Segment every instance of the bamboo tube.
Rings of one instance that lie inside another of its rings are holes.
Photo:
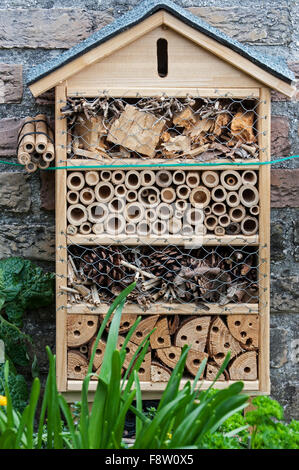
[[[257,205],[253,206],[252,205],[249,209],[249,211],[251,215],[255,215],[255,216],[259,214],[259,206]]]
[[[118,214],[109,214],[107,218],[104,223],[104,227],[106,232],[110,234],[119,234],[124,232],[125,231],[126,225],[125,219],[122,215]]]
[[[50,165],[50,161],[46,161],[42,158],[41,158],[37,165],[39,166],[37,167],[43,170],[47,169],[47,167],[48,169]]]
[[[155,210],[151,209],[146,209],[145,212],[145,220],[150,223],[155,222],[153,221],[157,220],[157,214]]]
[[[184,171],[182,170],[178,170],[173,173],[173,183],[176,185],[181,185],[185,183],[186,175]]]
[[[242,173],[242,183],[246,185],[246,184],[250,184],[255,185],[257,182],[257,174],[255,171],[251,170],[247,170]]]
[[[137,224],[137,231],[138,235],[142,236],[146,236],[150,234],[151,228],[150,230],[150,225],[149,223],[145,221],[142,221]]]
[[[191,208],[187,210],[186,219],[188,223],[188,224],[195,225],[202,224],[204,219],[204,213],[202,209],[195,208]]]
[[[33,152],[30,156],[32,162],[37,164],[37,166],[42,159],[42,155],[34,152],[34,154]]]
[[[90,186],[95,186],[98,184],[99,180],[99,172],[95,171],[87,171],[85,174],[85,179],[86,183]]]
[[[54,160],[55,158],[55,151],[53,141],[54,143],[54,138],[52,130],[47,126],[47,135],[48,135],[46,148],[44,153],[43,154],[43,158],[44,160],[49,162]]]
[[[117,198],[113,198],[108,204],[108,208],[110,212],[114,213],[123,213],[125,208],[125,203],[124,199]]]
[[[132,235],[136,233],[136,225],[137,224],[133,223],[130,222],[126,224],[126,233],[130,235]]]
[[[106,203],[110,201],[113,198],[114,194],[114,189],[113,185],[109,182],[101,182],[96,185],[95,190],[95,196],[97,200],[98,201],[102,203]]]
[[[227,193],[226,199],[226,203],[231,207],[235,207],[239,205],[240,203],[240,198],[237,192],[233,191],[231,191]]]
[[[195,188],[199,186],[200,182],[200,175],[198,171],[188,171],[186,177],[186,184],[191,188]]]
[[[220,184],[212,189],[211,194],[212,199],[216,202],[222,202],[226,200],[227,192]]]
[[[80,225],[79,230],[80,233],[84,235],[90,234],[91,233],[92,225],[90,222],[84,222],[84,223]]]
[[[157,235],[161,235],[167,232],[167,225],[165,221],[164,220],[156,219],[152,224],[152,229],[153,233]]]
[[[103,223],[107,217],[108,215],[108,208],[106,204],[97,202],[94,202],[87,207],[88,219],[90,222],[95,223]]]
[[[246,212],[245,208],[241,205],[238,206],[233,208],[232,207],[229,211],[229,216],[232,222],[241,222],[244,218],[246,216]]]
[[[175,202],[175,208],[180,211],[185,212],[187,210],[188,204],[186,200],[182,199],[177,199]]]
[[[137,201],[138,194],[137,191],[133,190],[127,190],[126,197],[127,201],[129,202],[133,202]]]
[[[130,190],[135,190],[139,188],[141,183],[140,180],[140,172],[133,170],[129,170],[131,171],[127,171],[125,177],[125,186]]]
[[[213,231],[217,225],[217,221],[218,223],[217,217],[213,215],[210,215],[206,217],[204,221],[204,225],[206,226],[208,230]]]
[[[127,193],[127,190],[124,184],[120,184],[115,187],[115,196],[118,197],[125,198]]]
[[[255,186],[248,184],[241,186],[239,190],[240,201],[244,206],[249,207],[253,206],[258,204],[259,198],[258,190]]]
[[[100,180],[103,182],[110,182],[111,180],[111,171],[109,170],[104,170],[100,172]]]
[[[102,234],[104,231],[104,224],[102,223],[95,223],[94,225],[93,223],[92,229],[93,233],[98,234]]]
[[[42,154],[46,151],[47,143],[48,143],[47,134],[47,125],[46,120],[46,116],[41,114],[40,114],[35,117],[35,129],[37,133],[35,139],[35,149],[37,153]],[[37,134],[40,132],[42,132],[42,134]],[[40,122],[36,121],[40,120]]]
[[[73,225],[78,226],[87,221],[88,217],[87,210],[85,206],[81,204],[73,204],[72,206],[71,204],[67,210],[67,219],[69,223]]]
[[[191,191],[190,192],[190,188],[187,185],[183,184],[178,186],[177,186],[176,190],[177,196],[179,199],[188,199],[189,196]]]
[[[176,193],[174,189],[170,187],[168,188],[163,188],[161,192],[161,200],[166,203],[171,203],[175,201],[176,197]]]
[[[25,165],[29,163],[31,161],[30,154],[23,149],[23,147],[20,147],[18,150],[18,162],[23,165]]]
[[[215,235],[221,236],[225,235],[225,231],[224,227],[223,227],[219,225],[215,227],[214,231]]]
[[[125,180],[125,172],[122,170],[115,170],[117,171],[113,171],[111,177],[111,182],[116,185],[123,184]]]
[[[67,187],[72,190],[77,191],[81,190],[84,187],[85,183],[84,177],[83,173],[79,172],[72,172],[68,175],[67,180]]]
[[[36,171],[37,170],[37,166],[36,163],[32,162],[29,162],[29,163],[25,165],[26,169],[26,170],[28,173],[32,173]]]
[[[169,221],[169,232],[173,234],[176,234],[180,232],[182,228],[182,224],[181,219],[174,217],[172,217]]]
[[[201,178],[203,185],[209,188],[211,188],[216,187],[219,183],[219,176],[217,172],[215,171],[208,171],[210,170],[202,172]]]
[[[207,227],[206,226],[202,224],[197,224],[199,225],[195,225],[194,230],[196,235],[198,236],[202,236],[206,235],[207,231]]]
[[[165,220],[170,219],[173,215],[173,209],[171,205],[163,202],[158,205],[157,210],[158,217],[163,220]]]
[[[203,208],[209,204],[211,195],[210,196],[210,191],[205,187],[203,186],[199,186],[201,187],[194,188],[191,192],[190,197],[190,201],[193,206],[199,208]]]
[[[154,207],[158,205],[160,201],[159,191],[155,186],[150,186],[145,188],[141,188],[138,192],[138,200],[143,206],[147,208]]]
[[[240,229],[240,224],[236,222],[231,222],[226,229],[226,233],[230,235],[236,235],[240,233],[241,227]]]
[[[238,190],[242,183],[242,180],[240,175],[237,171],[233,170],[226,170],[221,172],[220,177],[221,183],[222,185],[225,189],[235,191],[233,190]]]
[[[177,210],[174,211],[174,216],[175,218],[179,218],[179,219],[183,218],[184,214],[184,212]]]
[[[24,151],[30,154],[31,153],[35,150],[35,136],[36,135],[32,134],[27,135],[22,138],[23,136],[24,135],[28,133],[35,132],[35,126],[34,122],[29,122],[33,120],[33,118],[31,117],[27,117],[24,121],[24,125],[19,137],[19,142],[21,142],[21,146],[23,147]]]
[[[78,231],[78,227],[75,226],[71,224],[70,223],[67,227],[67,231],[66,229],[68,235],[76,235]]]
[[[241,230],[244,235],[248,236],[253,235],[257,232],[258,228],[258,222],[257,218],[247,216],[242,220],[241,225]]]
[[[228,227],[231,222],[231,221],[228,215],[226,214],[221,215],[218,219],[219,225],[223,227]]]
[[[210,215],[212,212],[212,210],[210,206],[206,206],[204,209],[204,214],[206,215]]]
[[[95,195],[94,191],[90,188],[88,187],[84,187],[80,192],[80,201],[85,205],[89,205],[93,203],[95,199]]]
[[[168,187],[171,185],[172,181],[172,175],[170,171],[166,170],[161,170],[157,172],[156,173],[156,184],[160,187]]]
[[[182,231],[182,235],[185,236],[192,236],[194,233],[194,228],[189,224],[183,224]]]
[[[144,219],[144,209],[142,204],[138,202],[134,202],[127,204],[125,207],[125,218],[128,222],[132,222],[137,223]]]
[[[141,186],[143,187],[147,186],[151,186],[155,184],[155,174],[153,171],[149,170],[142,170],[140,174],[140,178]]]
[[[218,216],[222,215],[226,213],[226,207],[224,203],[218,202],[212,204],[212,213],[217,216]]]

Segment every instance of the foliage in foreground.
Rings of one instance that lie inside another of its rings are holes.
[[[120,377],[127,343],[141,320],[139,316],[128,334],[121,350],[116,349],[119,328],[123,305],[127,296],[135,286],[134,282],[118,296],[110,308],[99,330],[91,357],[87,376],[83,382],[79,415],[74,417],[69,406],[62,395],[57,392],[55,368],[55,357],[47,347],[50,366],[42,403],[37,434],[34,433],[34,424],[37,412],[37,406],[40,396],[40,382],[38,378],[34,379],[28,404],[22,414],[13,408],[9,387],[9,362],[5,363],[5,394],[7,398],[7,407],[0,407],[0,448],[45,448],[116,449],[124,447],[123,434],[126,414],[130,409],[136,416],[136,439],[133,449],[199,448],[203,447],[206,435],[213,435],[228,418],[245,408],[248,397],[241,394],[243,386],[242,382],[237,382],[225,389],[211,394],[210,390],[200,391],[199,378],[205,366],[205,360],[201,365],[193,384],[188,381],[180,391],[180,384],[189,348],[185,347],[162,396],[157,411],[151,419],[142,410],[142,401],[139,381],[137,373],[149,346],[149,334],[138,348],[124,377]],[[91,370],[97,344],[112,313],[113,318],[110,326],[106,349],[91,410],[88,406],[88,388],[91,377],[95,375]],[[216,378],[222,373],[229,360],[229,353]],[[137,406],[132,406],[135,399]],[[62,417],[66,424],[64,427]]]

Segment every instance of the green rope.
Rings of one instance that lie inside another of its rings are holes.
[[[101,169],[114,168],[118,169],[125,168],[151,168],[178,167],[182,167],[205,166],[203,167],[212,166],[231,166],[268,165],[272,165],[299,157],[299,155],[294,155],[292,156],[286,157],[271,161],[247,162],[219,162],[215,163],[211,162],[203,163],[202,162],[196,163],[182,163],[168,164],[164,163],[158,164],[119,164],[93,165],[71,166],[66,166],[50,167],[44,170],[59,170],[64,169],[70,170],[77,169],[75,170],[84,169]],[[17,166],[24,166],[23,164],[10,162],[0,160],[0,164],[12,165]]]

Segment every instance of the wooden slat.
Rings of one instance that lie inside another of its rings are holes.
[[[218,304],[204,304],[206,309],[198,307],[195,303],[184,303],[180,304],[170,303],[154,303],[151,307],[146,310],[142,309],[138,304],[126,303],[124,306],[122,310],[123,314],[153,315],[153,314],[166,315],[178,314],[183,315],[207,315],[216,314],[220,315],[235,314],[259,314],[259,307],[257,303],[249,303],[245,304],[241,303],[229,304],[222,306]],[[82,303],[80,304],[69,304],[67,307],[68,314],[89,314],[102,315],[107,313],[110,304],[103,303],[99,307],[89,304]]]
[[[59,391],[65,391],[67,384],[67,351],[66,328],[66,313],[67,295],[58,290],[60,286],[67,287],[67,273],[66,224],[66,170],[56,171],[56,183],[55,187],[56,201],[56,357],[57,385]],[[63,84],[56,87],[55,106],[55,137],[56,159],[56,166],[61,159],[66,159],[66,119],[63,119],[60,112],[61,107],[66,98],[66,86]]]
[[[270,367],[269,363],[270,359],[269,345],[270,323],[270,165],[264,165],[260,167],[259,176],[259,183],[260,203],[259,226],[260,249],[259,252],[259,292],[260,314],[260,335],[259,368],[260,390],[266,394],[270,394]],[[270,148],[271,118],[271,101],[270,90],[266,88],[261,89],[260,103],[258,111],[259,117],[259,125],[258,129],[259,135],[259,147],[265,151],[261,151],[261,157],[262,161],[271,160]]]

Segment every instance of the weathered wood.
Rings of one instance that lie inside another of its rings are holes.
[[[229,367],[229,373],[232,380],[257,380],[257,355],[255,351],[248,351],[235,358],[235,359]]]
[[[98,317],[95,315],[67,315],[67,345],[70,347],[78,347],[90,341],[97,331],[98,323]]]
[[[181,353],[181,348],[174,346],[172,346],[168,348],[161,348],[156,350],[156,354],[157,356],[164,364],[172,369],[174,368],[180,357]]]
[[[100,340],[97,345],[97,346],[93,362],[93,366],[94,370],[98,370],[99,369],[101,365],[103,360],[106,347],[106,342],[102,340]],[[91,358],[91,357],[96,340],[96,338],[94,338],[89,344],[89,358]]]
[[[107,131],[103,123],[102,117],[98,116],[91,116],[88,120],[85,115],[80,115],[76,121],[75,128],[75,132],[79,139],[80,144],[82,145],[84,149],[93,152],[97,150],[105,150],[105,146],[101,140],[103,136],[107,135]]]
[[[127,333],[133,325],[137,318],[137,315],[131,314],[124,314],[126,315],[122,315],[120,322],[119,331],[120,334]],[[106,330],[109,330],[110,325],[113,318],[113,314],[109,319],[106,325]],[[105,317],[105,315],[100,315],[100,323],[101,321],[101,324]]]
[[[259,344],[259,316],[255,315],[237,315],[233,316],[227,316],[227,322],[230,333],[240,342],[245,349],[251,349],[258,348]]]
[[[210,354],[218,365],[222,364],[228,351],[232,352],[231,353],[231,359],[243,351],[240,345],[234,338],[230,333],[223,321],[220,317],[216,317],[216,319],[212,322],[210,330],[209,339],[208,345]]]
[[[202,362],[205,358],[209,358],[207,353],[194,350],[189,350],[186,361],[186,367],[189,372],[195,377],[200,366]],[[204,376],[205,368],[204,369],[200,377],[201,378]]]
[[[215,365],[208,363],[206,369],[206,379],[209,380],[214,380],[219,370],[219,367]],[[221,381],[225,381],[226,379],[226,378],[223,372],[219,377],[218,380]]]
[[[210,316],[206,316],[202,317],[188,319],[182,323],[176,334],[175,341],[175,345],[182,348],[185,344],[192,347],[190,349],[194,350],[203,352],[205,350],[211,318]]]
[[[169,329],[167,319],[168,318],[164,317],[159,320],[155,325],[156,329],[152,334],[150,338],[150,343],[152,348],[154,349],[167,348],[171,346],[171,342]]]
[[[166,367],[158,362],[153,361],[151,364],[151,380],[153,383],[158,382],[168,382],[170,378],[171,374],[171,370]]]
[[[126,370],[128,368],[133,357],[138,347],[137,345],[130,341],[129,341],[126,347],[126,355],[124,361],[123,366]],[[124,343],[125,339],[123,336],[119,336],[118,339],[117,344],[117,348],[119,351],[122,347]]]
[[[141,365],[139,369],[138,374],[140,382],[147,382],[151,380],[151,352],[147,352]]]
[[[69,351],[67,355],[67,375],[68,379],[70,379],[83,380],[85,377],[88,371],[88,361],[86,357],[78,351],[74,350],[73,351]]]
[[[231,124],[231,133],[237,141],[240,141],[246,143],[252,143],[255,141],[255,137],[253,131],[254,116],[254,112],[252,111],[249,112],[242,109],[233,117]]]
[[[150,316],[141,321],[134,332],[130,340],[135,344],[139,345],[140,344],[141,344],[144,339],[152,330],[155,326],[156,323],[158,319],[158,315],[156,316]]]

